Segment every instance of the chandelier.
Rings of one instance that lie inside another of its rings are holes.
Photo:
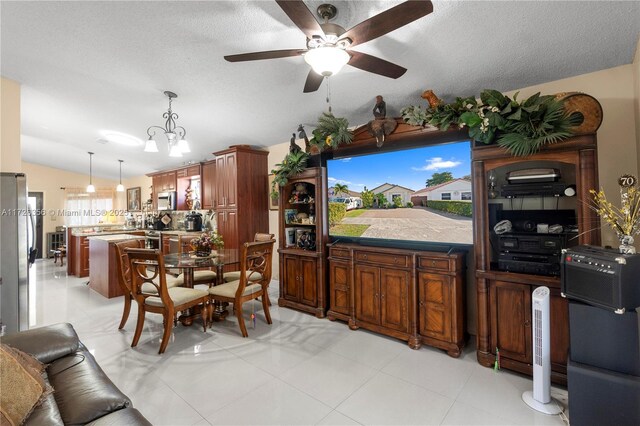
[[[146,130],[149,137],[145,145],[144,152],[158,152],[158,148],[154,137],[156,133],[156,129],[158,129],[164,133],[168,140],[169,156],[174,157],[182,157],[182,154],[190,152],[190,149],[188,143],[185,139],[186,131],[182,126],[176,126],[175,120],[178,119],[178,114],[172,112],[171,105],[173,99],[178,95],[170,91],[165,91],[164,93],[169,99],[169,104],[168,111],[163,114],[163,118],[166,120],[164,127],[156,126],[151,126]]]

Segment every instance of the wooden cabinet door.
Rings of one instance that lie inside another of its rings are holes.
[[[316,306],[317,302],[317,259],[308,257],[300,257],[298,271],[300,287],[300,302],[312,306]]]
[[[531,289],[529,285],[518,284],[500,281],[491,281],[490,286],[491,334],[491,350],[494,354],[497,346],[500,351],[500,356],[528,363],[532,361],[531,343],[532,338],[531,319]]]
[[[238,222],[237,211],[233,210],[224,210],[217,213],[217,221],[218,231],[221,235],[223,239],[225,248],[239,249],[239,243],[238,238]]]
[[[329,265],[330,273],[330,310],[348,315],[349,315],[351,305],[350,300],[351,278],[351,267],[349,261],[339,261],[331,260]]]
[[[362,265],[355,265],[354,291],[355,299],[355,316],[357,320],[379,325],[381,323],[380,316],[380,268]]]
[[[171,253],[170,237],[167,235],[161,237],[162,241],[162,248],[161,246],[162,252],[163,254],[167,254]]]
[[[384,327],[404,332],[409,332],[409,290],[410,276],[408,271],[380,268],[380,286],[381,312],[380,323]]]
[[[215,181],[215,204],[216,208],[222,208],[226,207],[226,195],[227,191],[226,186],[229,178],[226,163],[226,155],[216,156]]]
[[[552,288],[550,291],[550,355],[552,371],[553,370],[565,373],[568,357],[568,352],[570,343],[569,330],[569,312],[567,299],[561,297],[559,289]]]
[[[434,338],[445,341],[451,341],[451,325],[452,321],[451,302],[451,277],[437,274],[420,272],[418,278],[419,320],[419,333],[425,336]]]
[[[225,206],[229,208],[237,208],[237,170],[238,166],[237,161],[237,157],[236,153],[230,153],[225,155],[226,180],[225,187]]]
[[[80,244],[80,272],[79,277],[84,277],[89,276],[90,272],[90,259],[89,244],[89,240],[85,237],[81,237]]]
[[[284,280],[284,298],[293,301],[300,301],[299,291],[300,287],[299,285],[298,264],[298,260],[297,256],[284,255],[284,277],[280,278]]]
[[[215,207],[215,184],[216,162],[211,162],[202,165],[202,176],[201,180],[202,192],[202,209],[210,209]]]
[[[171,172],[167,173],[165,178],[166,180],[166,185],[167,191],[175,191],[177,187],[177,183],[176,172]]]

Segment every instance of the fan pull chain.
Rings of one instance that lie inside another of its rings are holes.
[[[330,96],[331,96],[330,87],[330,78],[326,77],[325,78],[327,82],[327,91],[326,102],[328,105],[328,111],[331,115],[332,112]]]

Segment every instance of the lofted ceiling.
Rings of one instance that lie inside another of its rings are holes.
[[[322,111],[326,110],[327,83],[314,93],[301,93],[309,68],[302,57],[236,63],[225,62],[224,55],[265,50],[304,48],[306,39],[274,1],[88,1],[72,2],[1,1],[1,76],[21,82],[22,160],[87,174],[89,151],[93,151],[95,176],[118,178],[118,159],[124,159],[123,174],[125,178],[212,157],[211,153],[235,144],[267,146],[288,141],[300,122],[307,124],[308,134]],[[581,1],[434,1],[434,13],[384,36],[353,48],[399,64],[409,70],[396,81],[347,66],[329,80],[333,113],[347,118],[353,126],[370,121],[376,94],[385,96],[388,116],[397,116],[403,106],[425,102],[418,96],[427,88],[449,101],[456,96],[477,95],[484,87],[505,91],[631,63],[640,31],[640,2]],[[160,153],[144,153],[141,146],[129,147],[102,141],[104,130],[123,132],[146,140],[147,126],[165,124],[162,116],[168,105],[164,90],[178,93],[172,109],[180,116],[176,123],[186,128],[192,152],[181,159],[169,158],[164,134],[157,137]],[[339,12],[334,22],[347,29],[401,1],[333,1]],[[313,12],[323,1],[304,1]]]

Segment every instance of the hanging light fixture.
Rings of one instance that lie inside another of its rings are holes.
[[[164,127],[156,126],[151,126],[146,130],[149,137],[145,145],[144,152],[158,152],[158,148],[154,137],[157,129],[161,130],[165,135],[167,137],[169,149],[169,156],[174,157],[182,157],[182,154],[190,152],[190,149],[188,143],[185,138],[186,134],[186,130],[181,126],[176,126],[175,120],[178,119],[178,115],[171,110],[172,99],[177,98],[177,94],[166,90],[164,93],[169,99],[169,110],[162,115],[166,120]]]
[[[121,175],[122,170],[122,166],[123,160],[118,160],[120,164],[119,165],[119,183],[116,188],[116,191],[119,192],[124,192],[124,187],[122,183],[122,173]]]
[[[89,193],[95,193],[96,191],[95,187],[92,183],[92,156],[95,154],[92,152],[88,152],[88,153],[90,156],[90,182],[86,189],[86,192]]]

